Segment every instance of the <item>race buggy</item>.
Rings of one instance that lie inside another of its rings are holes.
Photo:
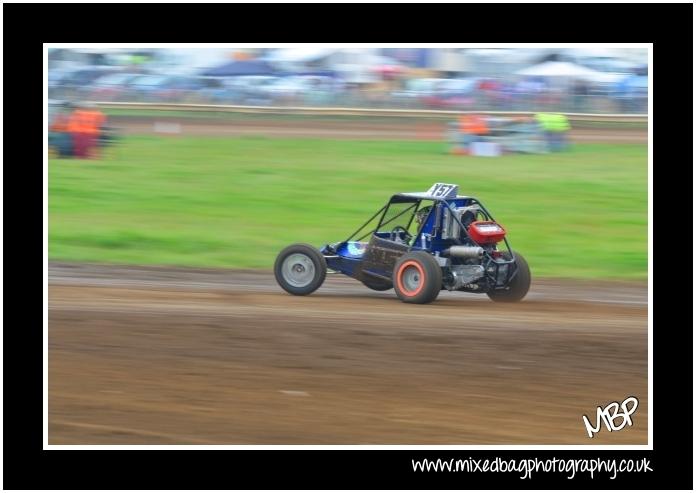
[[[286,291],[294,295],[308,295],[323,285],[327,272],[340,273],[359,280],[371,290],[385,291],[393,288],[403,302],[425,304],[435,300],[441,290],[484,293],[495,302],[515,302],[524,298],[530,288],[531,274],[527,263],[521,255],[510,248],[505,230],[475,197],[458,196],[458,185],[436,183],[427,192],[396,194],[348,239],[337,243],[328,244],[319,249],[306,244],[294,244],[281,251],[275,262],[274,271],[277,282]]]

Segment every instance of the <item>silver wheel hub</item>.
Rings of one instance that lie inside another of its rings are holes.
[[[299,253],[289,255],[284,261],[281,268],[283,279],[292,286],[300,288],[309,285],[315,277],[315,269],[314,264],[311,259],[307,255]]]
[[[403,273],[402,277],[402,281],[405,288],[409,291],[414,291],[418,289],[421,281],[421,277],[419,271],[414,267],[407,267]]]

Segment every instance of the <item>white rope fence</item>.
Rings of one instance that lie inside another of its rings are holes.
[[[536,112],[512,111],[465,111],[443,110],[407,109],[357,108],[323,107],[263,106],[225,105],[168,103],[121,102],[90,102],[103,109],[131,109],[159,111],[221,112],[288,115],[314,115],[347,116],[409,117],[420,118],[433,118],[452,117],[465,114],[480,114],[505,117],[512,117],[533,116]],[[584,121],[626,123],[631,122],[648,124],[648,114],[607,114],[563,113],[572,121]]]

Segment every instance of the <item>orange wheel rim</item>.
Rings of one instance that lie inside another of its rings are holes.
[[[399,290],[406,296],[411,297],[418,295],[423,289],[425,285],[426,277],[422,266],[417,262],[413,260],[410,260],[403,263],[398,269],[396,279]],[[416,288],[409,289],[404,282],[404,277],[410,268],[414,268],[417,273],[419,282]]]

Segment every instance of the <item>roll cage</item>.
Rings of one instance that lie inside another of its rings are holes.
[[[488,221],[496,221],[493,216],[478,199],[468,196],[458,196],[447,199],[428,196],[421,194],[402,194],[392,195],[389,201],[364,223],[342,243],[353,241],[361,241],[370,236],[379,232],[386,233],[382,228],[410,212],[405,228],[409,229],[417,212],[423,202],[431,202],[432,206],[428,214],[421,224],[413,237],[414,241],[409,250],[414,249],[423,250],[435,253],[440,249],[426,248],[419,248],[416,244],[418,238],[425,234],[435,238],[442,237],[442,216],[446,208],[453,212],[454,208],[452,204],[463,200],[467,206],[477,206]],[[451,216],[458,224],[462,235],[475,246],[481,246],[470,237],[465,226],[455,213]],[[390,206],[398,203],[412,203],[407,208],[391,217],[387,216]],[[375,227],[365,231],[366,227],[377,217],[381,217]],[[512,250],[507,239],[503,238],[506,248],[514,262]],[[462,244],[461,240],[454,238],[452,242]],[[435,220],[431,221],[434,214]]]

